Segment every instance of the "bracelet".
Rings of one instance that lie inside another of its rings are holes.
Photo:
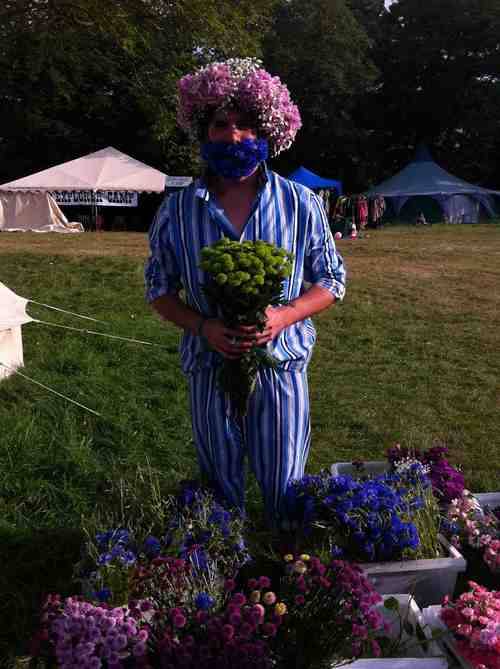
[[[207,319],[206,317],[202,316],[199,322],[197,329],[197,336],[203,336],[203,327]]]

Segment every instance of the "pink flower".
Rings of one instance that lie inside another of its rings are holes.
[[[263,599],[264,604],[269,605],[274,605],[277,599],[275,593],[270,591],[265,594],[262,599]]]
[[[258,620],[261,621],[264,619],[265,613],[265,608],[260,604],[256,604],[252,607],[252,611],[257,617],[258,615]]]
[[[303,605],[305,602],[305,597],[302,595],[297,595],[295,598],[295,604],[299,606]]]
[[[187,620],[185,616],[181,614],[177,615],[175,615],[172,620],[174,626],[178,628],[181,628],[185,626],[187,622]]]
[[[226,579],[225,583],[224,584],[224,589],[229,592],[233,591],[235,589],[236,585],[236,583],[234,579]]]
[[[272,623],[265,623],[262,627],[262,632],[264,636],[268,636],[272,637],[276,635],[277,631],[277,626]]]
[[[195,617],[198,623],[203,624],[208,620],[208,615],[207,611],[199,610],[195,612]]]
[[[242,621],[242,617],[240,613],[238,612],[239,613],[234,612],[236,613],[231,613],[229,616],[229,621],[232,625],[236,626],[240,625]]]
[[[260,588],[269,588],[271,587],[271,583],[270,579],[266,576],[260,576],[258,580],[258,584]]]
[[[227,624],[223,626],[222,630],[222,634],[225,641],[228,641],[232,639],[235,631],[233,626],[229,624]]]
[[[235,605],[240,607],[244,605],[246,602],[246,597],[241,593],[236,593],[232,596],[231,601],[231,603]]]

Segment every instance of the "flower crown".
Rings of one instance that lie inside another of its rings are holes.
[[[288,88],[277,77],[273,77],[261,67],[261,61],[251,58],[245,58],[213,63],[181,78],[178,84],[179,93],[178,116],[179,125],[193,135],[199,138],[211,112],[233,106],[241,110],[256,115],[258,133],[269,142],[269,152],[273,157],[290,147],[301,124],[300,114],[297,106],[292,102]]]

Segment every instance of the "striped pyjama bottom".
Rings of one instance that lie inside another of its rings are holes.
[[[245,457],[247,456],[263,495],[268,520],[275,526],[286,525],[286,511],[284,503],[284,496],[289,480],[303,477],[310,444],[310,425],[307,371],[282,371],[263,366],[259,371],[255,390],[250,398],[247,416],[241,417],[233,411],[229,399],[217,386],[217,368],[203,368],[189,376],[190,405],[194,439],[201,471],[218,489],[230,504],[244,510],[245,494]]]

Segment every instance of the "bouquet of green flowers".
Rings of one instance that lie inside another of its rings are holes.
[[[218,310],[227,327],[234,328],[241,326],[256,326],[261,333],[265,328],[267,307],[283,304],[283,281],[291,274],[293,255],[283,249],[262,240],[239,242],[223,238],[213,245],[202,250],[202,260],[200,266],[207,274],[209,279],[204,287],[205,293],[211,302]],[[220,371],[219,382],[222,389],[229,395],[240,415],[246,415],[248,400],[254,389],[259,366],[263,364],[272,366],[276,363],[263,347],[256,346],[236,360],[225,359]]]

